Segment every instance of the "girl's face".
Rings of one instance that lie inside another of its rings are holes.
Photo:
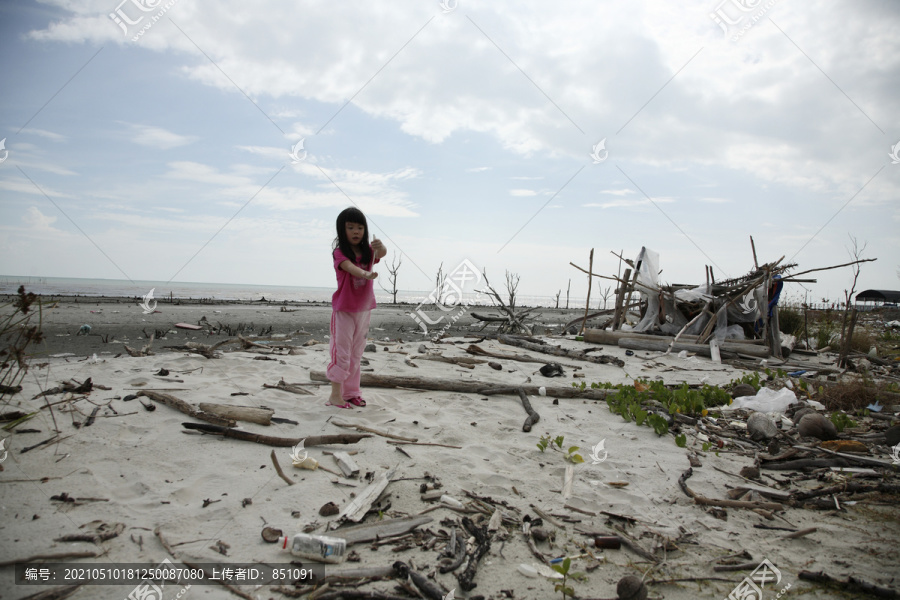
[[[348,222],[345,225],[345,233],[347,238],[352,246],[356,246],[363,240],[366,229],[364,225],[358,223]]]

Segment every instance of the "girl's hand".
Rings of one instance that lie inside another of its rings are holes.
[[[363,273],[363,277],[368,280],[373,280],[377,278],[378,277],[378,273],[377,272],[369,271],[364,271]]]
[[[382,252],[382,251],[386,252],[384,244],[377,237],[373,237],[371,244],[373,250],[377,253]]]

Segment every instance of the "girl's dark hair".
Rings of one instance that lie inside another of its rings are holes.
[[[354,207],[349,207],[344,210],[338,215],[336,223],[336,230],[337,236],[334,241],[333,245],[333,249],[339,249],[350,261],[355,261],[356,256],[346,235],[346,223],[362,224],[364,228],[364,234],[360,243],[361,259],[360,264],[364,267],[369,268],[373,258],[369,242],[369,234],[366,217],[360,210]]]

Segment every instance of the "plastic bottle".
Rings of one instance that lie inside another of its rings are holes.
[[[327,563],[340,563],[344,561],[346,550],[346,540],[341,538],[299,533],[292,537],[284,536],[279,540],[283,549],[287,549],[295,556]]]

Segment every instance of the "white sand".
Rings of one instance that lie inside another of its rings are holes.
[[[5,410],[33,411],[45,403],[33,395],[71,378],[109,386],[74,404],[85,415],[97,404],[144,389],[164,390],[190,403],[210,402],[271,407],[277,416],[300,421],[300,426],[239,424],[242,429],[274,436],[292,437],[349,432],[327,422],[333,416],[426,441],[463,447],[459,449],[407,445],[408,458],[378,436],[338,449],[359,450],[355,458],[364,474],[398,466],[395,478],[437,475],[447,494],[465,502],[464,489],[505,502],[535,517],[529,503],[551,513],[572,515],[587,529],[612,532],[604,515],[591,516],[566,509],[560,492],[567,463],[559,451],[540,452],[535,445],[542,434],[565,436],[565,445],[578,445],[587,462],[576,466],[571,505],[596,513],[602,510],[635,517],[640,523],[628,530],[645,549],[653,550],[657,539],[651,531],[680,541],[648,578],[721,577],[728,581],[651,586],[651,597],[675,599],[724,598],[750,572],[714,573],[711,564],[719,557],[748,550],[754,563],[767,558],[781,571],[782,583],[763,597],[771,598],[789,581],[792,597],[828,598],[824,589],[796,579],[799,570],[824,570],[836,576],[852,575],[884,585],[900,572],[896,545],[898,520],[881,520],[879,509],[859,505],[839,514],[790,508],[782,515],[797,528],[818,527],[817,533],[795,540],[780,540],[781,532],[753,528],[755,524],[790,527],[784,519],[770,521],[748,510],[729,509],[727,522],[716,518],[681,493],[676,480],[688,468],[687,451],[676,446],[671,435],[659,438],[650,428],[624,422],[601,402],[531,397],[541,419],[530,434],[521,431],[525,415],[518,397],[364,388],[368,407],[346,411],[325,405],[327,387],[316,388],[315,398],[262,388],[263,383],[309,382],[309,370],[325,370],[327,345],[316,345],[301,354],[263,362],[250,352],[230,352],[216,360],[169,352],[145,358],[101,357],[99,362],[53,359],[43,368],[32,367],[23,390]],[[273,471],[269,446],[211,436],[185,435],[180,423],[194,420],[162,404],[149,413],[137,402],[116,400],[111,405],[121,416],[104,407],[91,427],[77,429],[71,424],[86,417],[53,407],[63,441],[22,454],[19,450],[51,436],[54,424],[47,409],[19,428],[40,429],[40,433],[3,435],[9,454],[0,477],[0,487],[0,560],[8,561],[36,554],[97,549],[94,544],[53,542],[95,520],[126,525],[124,534],[101,544],[107,556],[79,562],[158,562],[168,556],[152,532],[158,526],[182,559],[200,562],[288,562],[292,557],[260,539],[264,523],[293,534],[310,522],[328,523],[317,511],[328,500],[345,507],[354,488],[332,484],[333,475],[290,468],[289,448],[276,448],[282,467],[299,482],[290,487]],[[559,597],[550,580],[525,578],[516,571],[519,564],[536,562],[517,530],[503,543],[495,541],[476,578],[477,588],[465,595],[452,573],[436,575],[436,581],[460,597],[479,595],[501,599],[501,590],[515,590],[515,599]],[[581,379],[541,377],[535,364],[504,361],[502,373],[479,364],[473,371],[445,363],[418,361],[419,369],[405,365],[403,355],[380,351],[366,354],[373,372],[515,384],[566,385]],[[742,373],[704,359],[659,358],[649,370],[641,357],[628,357],[615,347],[603,350],[626,360],[625,368],[583,362],[587,381],[630,382],[632,376],[660,377],[668,383],[728,382]],[[626,574],[644,574],[651,564],[625,548],[595,551],[604,561],[573,587],[582,598],[614,598],[616,582]],[[724,452],[706,455],[688,483],[694,491],[719,499],[740,480],[713,469],[714,465],[735,474],[751,460]],[[341,566],[377,566],[412,560],[422,573],[437,566],[439,548],[391,553],[388,545],[373,552],[368,544],[356,544],[361,561]],[[420,500],[419,480],[393,482],[387,489],[393,507],[384,517],[414,515],[430,506]],[[544,524],[557,533],[556,547],[539,546],[547,556],[577,555],[589,537]],[[47,588],[13,585],[13,567],[0,568],[2,598],[22,598]],[[125,598],[134,586],[85,586],[71,598]],[[219,586],[193,586],[186,598],[236,598]],[[438,521],[461,517],[447,508],[427,513],[435,520],[422,528],[449,531]],[[106,498],[109,502],[59,503],[49,498],[64,491],[72,497]],[[590,449],[604,439],[607,461],[591,465]],[[254,598],[282,598],[278,592],[244,586]],[[464,356],[463,346],[427,344],[451,356]],[[333,458],[312,447],[309,454],[336,471]],[[230,545],[227,558],[209,549],[218,539]],[[395,593],[393,582],[384,581],[367,587]],[[505,352],[519,350],[485,341],[482,347]],[[594,561],[579,559],[572,570],[583,571]],[[421,341],[400,346],[414,356]],[[582,343],[562,340],[567,347],[584,348]],[[154,376],[162,367],[171,371],[168,377]],[[167,588],[166,600],[180,588]],[[628,482],[621,490],[608,483]]]

